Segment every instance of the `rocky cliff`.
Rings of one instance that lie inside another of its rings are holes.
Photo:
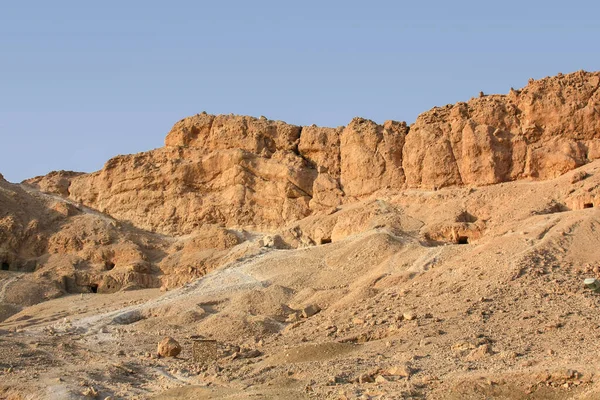
[[[600,399],[597,359],[600,296],[584,284],[586,278],[600,279],[600,159],[598,107],[599,73],[580,72],[531,82],[522,90],[480,97],[423,113],[413,125],[388,120],[381,125],[358,117],[339,128],[301,127],[263,118],[199,114],[176,123],[161,149],[110,159],[101,171],[89,174],[60,171],[13,185],[0,177],[0,398],[148,398],[218,398],[360,398],[374,396],[397,398],[562,398]],[[181,357],[156,357],[157,346],[167,335],[180,342]]]
[[[512,90],[506,95],[482,95],[469,101],[435,108],[420,115],[410,127],[404,122],[387,121],[380,125],[370,120],[355,118],[346,127],[324,128],[315,126],[301,127],[267,119],[242,116],[201,114],[179,121],[168,134],[163,148],[143,153],[116,157],[108,161],[102,170],[89,174],[56,174],[27,181],[43,190],[59,194],[142,228],[169,234],[186,234],[207,223],[236,227],[275,228],[379,192],[409,188],[434,189],[449,186],[476,186],[523,179],[546,179],[555,177],[600,157],[600,96],[598,92],[600,73],[580,72],[533,81],[521,90]]]

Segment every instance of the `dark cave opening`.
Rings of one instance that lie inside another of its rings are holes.
[[[332,243],[332,242],[331,238],[322,238],[321,237],[320,242],[321,245],[326,244]]]
[[[92,294],[93,293],[97,293],[98,291],[98,284],[91,284],[88,286]]]
[[[594,206],[594,204],[592,203],[584,203],[583,208],[585,209],[589,208],[593,208]]]
[[[466,236],[459,236],[457,240],[457,244],[468,244],[469,242],[469,238]]]
[[[109,271],[115,268],[115,263],[111,261],[106,261],[105,264],[105,270]]]
[[[10,267],[9,263],[7,262],[2,262],[1,265],[1,270],[8,271]]]

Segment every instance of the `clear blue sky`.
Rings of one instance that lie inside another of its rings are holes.
[[[113,155],[143,151],[162,146],[165,134],[178,119],[200,112],[262,115],[296,124],[344,125],[356,115],[382,122],[387,119],[413,121],[419,113],[435,106],[467,100],[482,90],[487,93],[507,93],[510,87],[523,87],[529,79],[584,69],[600,70],[600,2],[482,1],[251,1],[25,1],[2,1],[0,16],[0,173],[13,182],[58,169],[94,171]]]

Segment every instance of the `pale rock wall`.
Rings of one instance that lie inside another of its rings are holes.
[[[429,188],[456,185],[484,185],[525,178],[542,179],[553,178],[597,158],[600,135],[600,73],[577,72],[569,75],[562,75],[531,82],[522,90],[511,90],[508,95],[494,95],[473,99],[468,102],[433,109],[419,116],[416,122],[412,125],[403,150],[403,164],[408,186]]]

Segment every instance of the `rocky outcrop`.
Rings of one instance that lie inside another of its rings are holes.
[[[599,157],[600,143],[600,73],[578,72],[531,82],[522,90],[510,90],[509,94],[484,96],[467,102],[433,109],[419,116],[416,122],[412,125],[403,150],[403,166],[408,186],[429,188],[456,185],[484,185],[526,178],[537,179],[553,178]]]
[[[424,112],[410,128],[403,122],[387,121],[382,125],[357,117],[344,127],[330,128],[293,126],[280,121],[241,116],[201,114],[179,121],[168,134],[163,148],[144,153],[114,157],[98,172],[78,176],[52,175],[27,182],[48,192],[57,193],[148,230],[171,234],[187,234],[208,223],[232,227],[275,228],[382,191],[395,191],[405,188],[433,189],[448,186],[475,186],[522,179],[546,179],[555,177],[600,157],[600,100],[598,92],[600,73],[577,72],[531,82],[523,90],[510,90],[509,95],[488,95]]]
[[[0,261],[4,269],[8,269],[21,258],[39,257],[45,250],[46,236],[40,232],[45,228],[45,221],[54,219],[60,215],[50,208],[42,207],[21,188],[0,178]]]
[[[102,171],[74,179],[70,188],[70,197],[76,200],[122,220],[127,220],[145,229],[172,234],[188,233],[206,223],[220,224],[228,226],[253,225],[276,227],[290,220],[300,219],[310,214],[309,202],[312,196],[312,186],[317,174],[316,170],[309,167],[306,161],[291,151],[277,151],[268,157],[255,154],[239,148],[217,150],[205,153],[195,148],[168,147],[154,151],[131,156],[120,156],[109,161]]]
[[[54,171],[44,176],[40,176],[29,179],[24,182],[29,185],[35,187],[44,192],[51,193],[67,197],[69,196],[69,187],[73,178],[85,174],[81,172],[69,171],[60,170],[62,171]]]
[[[238,149],[269,158],[277,151],[292,151],[296,148],[300,135],[301,127],[290,125],[280,121],[270,121],[264,117],[258,118],[244,116],[224,115],[215,116],[206,114],[200,114],[183,120],[175,124],[165,140],[165,146],[170,147],[192,147],[206,153],[213,151],[234,149]]]
[[[340,138],[341,172],[340,180],[341,186],[346,195],[350,197],[359,197],[373,193],[381,189],[399,189],[403,187],[405,180],[402,164],[402,149],[409,130],[405,122],[387,121],[382,126],[371,121],[355,117],[344,130]]]
[[[260,250],[260,245],[235,247],[247,240],[245,234],[205,224],[191,235],[177,239],[141,230],[129,224],[123,223],[87,207],[52,194],[46,194],[27,185],[11,184],[0,177],[0,322],[27,306],[69,293],[109,293],[137,288],[153,288],[178,286],[207,273],[225,263]]]
[[[0,321],[24,307],[68,293],[98,292],[103,293],[113,292],[128,286],[143,287],[160,287],[159,270],[154,263],[157,258],[170,245],[159,238],[135,228],[126,226],[97,212],[54,195],[45,194],[30,188],[9,183],[0,178],[0,309]]]

